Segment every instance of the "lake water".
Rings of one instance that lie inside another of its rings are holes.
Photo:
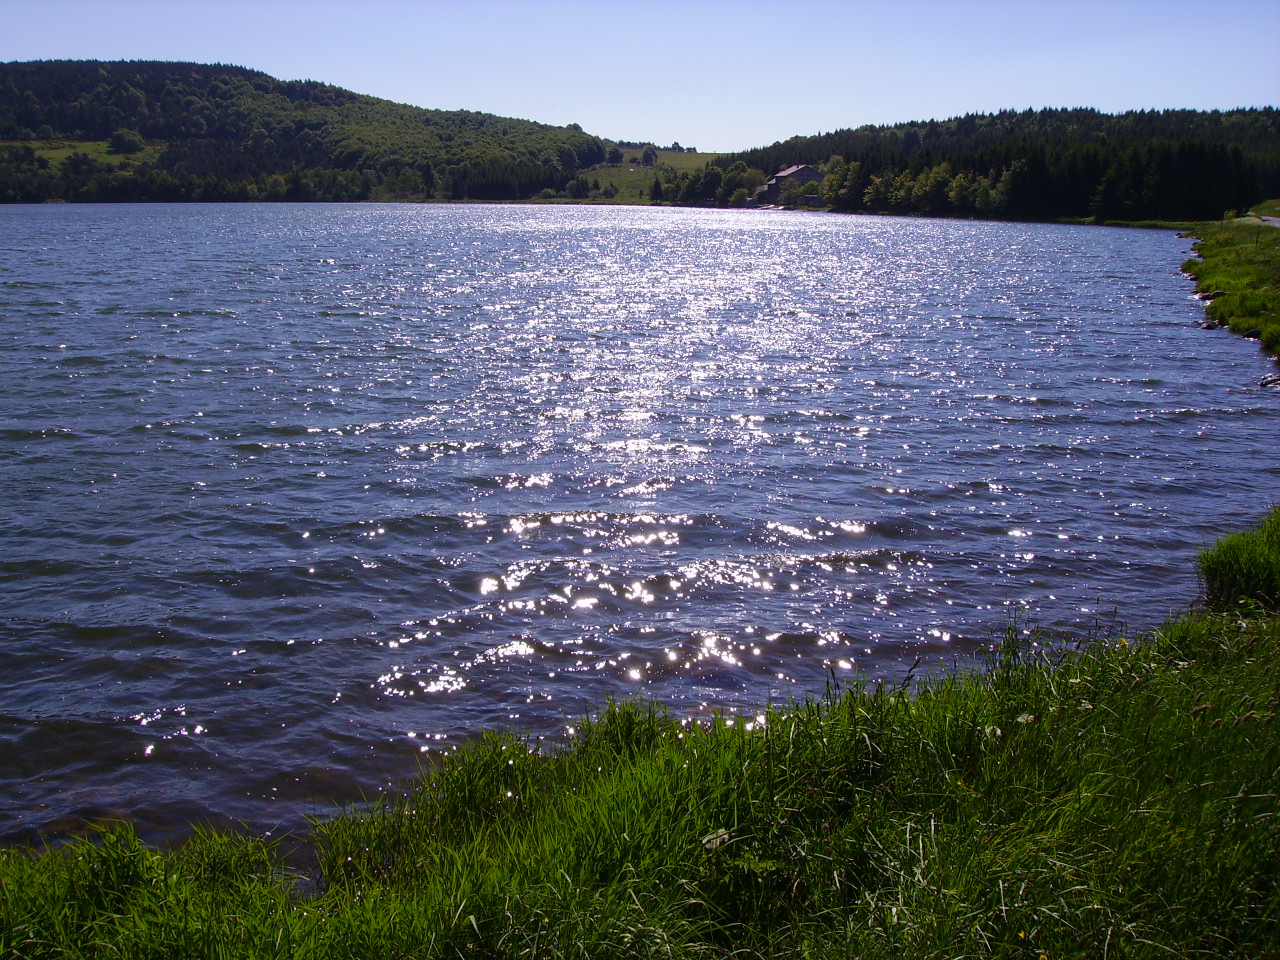
[[[423,759],[485,729],[513,728],[554,741],[606,698],[645,693],[690,716],[716,709],[744,712],[820,693],[831,679],[900,680],[913,663],[966,666],[1016,616],[1047,642],[1155,626],[1195,598],[1194,553],[1225,531],[1253,522],[1280,489],[1280,394],[1256,386],[1273,366],[1250,341],[1197,328],[1203,310],[1179,269],[1190,243],[1166,232],[769,212],[526,206],[158,206],[0,206],[0,838],[68,828],[78,817],[127,816],[159,838],[196,819],[276,831],[412,773]]]

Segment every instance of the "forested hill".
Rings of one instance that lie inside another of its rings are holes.
[[[606,144],[575,126],[557,127],[474,112],[432,110],[394,103],[314,81],[281,81],[257,71],[234,66],[159,62],[42,61],[0,63],[0,201],[87,200],[204,200],[525,199],[544,189],[562,190],[582,168],[604,161]],[[66,149],[51,161],[49,146],[61,143]]]
[[[431,110],[386,101],[314,81],[284,81],[238,66],[156,62],[47,61],[0,63],[0,202],[170,200],[365,200],[434,199],[525,200],[535,196],[628,197],[696,205],[745,203],[752,189],[779,170],[797,164],[814,164],[826,177],[820,189],[827,206],[838,210],[1015,219],[1207,220],[1280,194],[1280,111],[1273,107],[1222,112],[1142,111],[1110,116],[1091,109],[1028,110],[835,131],[719,158],[697,171],[657,164],[652,185],[619,195],[620,149],[573,126],[559,127],[468,111]]]
[[[771,173],[795,164],[822,164],[827,176],[823,195],[835,209],[1029,219],[1087,218],[1108,219],[1211,219],[1280,194],[1280,111],[1270,107],[1217,112],[1183,110],[1139,111],[1110,116],[1091,109],[1054,109],[965,116],[953,119],[844,130],[787,141],[725,157],[719,162],[727,170],[735,161]]]

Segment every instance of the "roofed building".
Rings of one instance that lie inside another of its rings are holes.
[[[788,187],[797,184],[820,184],[824,178],[814,167],[806,164],[792,166],[780,171],[760,188],[758,194],[760,202],[774,204],[779,202],[783,191]]]

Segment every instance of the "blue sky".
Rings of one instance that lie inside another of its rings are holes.
[[[628,2],[561,0],[362,0],[0,0],[0,61],[43,59],[155,59],[234,63],[287,79],[315,79],[388,99],[427,107],[472,109],[556,124],[575,122],[598,136],[729,151],[840,128],[1032,107],[1088,106],[1111,112],[1142,108],[1226,108],[1280,104],[1280,0],[1018,0],[811,0],[802,4],[715,0]]]

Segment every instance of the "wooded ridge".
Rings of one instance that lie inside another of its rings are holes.
[[[677,202],[733,202],[730,190],[751,168],[771,173],[805,163],[825,174],[820,187],[804,186],[805,192],[821,194],[824,208],[843,211],[1016,220],[1218,220],[1227,210],[1243,210],[1280,192],[1280,111],[1267,108],[1224,111],[1170,110],[1104,114],[1092,109],[1005,110],[997,114],[971,114],[948,120],[894,124],[799,137],[716,159],[717,167],[663,184],[664,197]]]
[[[834,210],[1030,220],[1200,220],[1221,218],[1227,210],[1243,210],[1280,192],[1280,111],[1269,108],[1205,112],[1189,110],[1135,111],[1113,116],[1091,109],[1050,109],[1015,111],[847,130],[786,141],[720,158],[717,162],[728,173],[736,166],[774,172],[799,164],[815,165],[826,176],[820,187],[824,205]]]
[[[236,65],[150,62],[43,61],[0,64],[0,164],[0,201],[89,200],[214,200],[524,199],[545,188],[562,189],[580,168],[605,161],[606,143],[575,126],[557,127],[470,111],[429,110],[367,96],[315,81],[284,81]],[[55,140],[102,143],[103,150],[75,149],[56,163],[41,155],[40,144]]]
[[[1205,220],[1280,194],[1280,111],[1273,107],[1221,111],[1163,110],[1110,115],[1086,108],[1013,111],[836,131],[724,156],[688,156],[677,166],[662,162],[653,146],[609,142],[572,126],[560,127],[463,110],[441,111],[394,103],[314,81],[281,81],[258,71],[230,65],[156,62],[43,61],[0,63],[0,202],[88,201],[401,200],[572,200],[730,206],[747,204],[763,181],[785,167],[809,163],[825,176],[820,186],[809,187],[829,210],[1035,220]]]

